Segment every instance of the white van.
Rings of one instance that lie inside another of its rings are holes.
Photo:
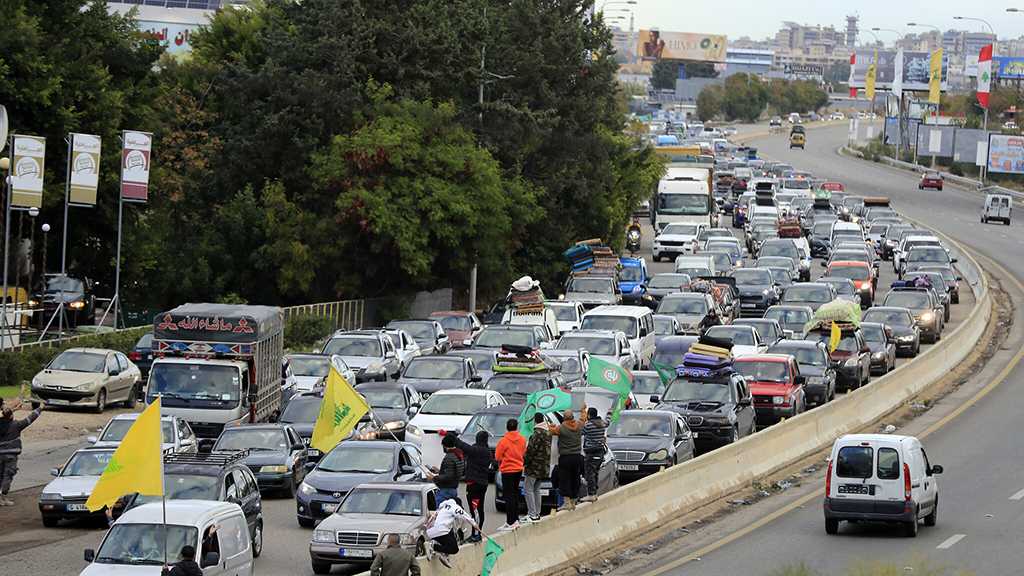
[[[508,307],[505,312],[502,319],[502,324],[519,325],[545,326],[550,334],[550,340],[556,340],[559,336],[560,332],[558,320],[554,311],[547,307],[543,308],[536,312],[526,313],[521,312],[514,307]]]
[[[919,520],[923,519],[926,526],[935,526],[939,500],[937,477],[943,470],[941,466],[931,464],[919,440],[915,437],[883,434],[853,434],[844,436],[835,441],[829,460],[825,490],[824,509],[826,533],[837,534],[840,521],[863,521],[899,523],[906,535],[912,537],[917,536]]]
[[[238,504],[223,502],[196,500],[168,500],[166,504],[167,542],[167,558],[170,563],[178,562],[181,548],[188,544],[196,550],[196,560],[203,569],[204,576],[250,576],[254,573],[252,544],[245,516]],[[159,576],[164,562],[163,510],[160,502],[145,504],[127,511],[110,527],[97,550],[85,549],[84,558],[89,564],[79,576],[103,576],[116,573],[120,575]]]
[[[617,305],[607,305],[594,308],[586,313],[581,324],[581,330],[609,330],[623,332],[626,336],[631,349],[639,365],[639,369],[648,369],[654,353],[655,339],[653,312],[648,308],[639,306]]]
[[[690,275],[692,280],[699,276],[718,276],[723,275],[716,267],[713,256],[698,254],[696,255],[681,255],[676,257],[674,267],[674,273],[685,273]]]

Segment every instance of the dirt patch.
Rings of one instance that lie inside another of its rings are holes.
[[[45,407],[39,419],[23,431],[22,439],[25,444],[29,445],[34,442],[64,440],[73,440],[94,434],[112,418],[116,415],[126,413],[137,412],[139,409],[109,408],[101,414],[91,412],[86,409],[76,408],[61,408]],[[21,409],[15,412],[15,418],[23,418],[27,416],[31,407],[26,403]]]
[[[16,502],[14,506],[0,508],[0,525],[3,529],[0,533],[0,557],[7,554],[47,544],[58,542],[90,532],[95,532],[106,528],[106,521],[100,520],[63,521],[57,528],[43,528],[38,507],[38,497],[42,490],[41,486],[13,492],[10,497]]]

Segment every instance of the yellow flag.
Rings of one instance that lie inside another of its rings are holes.
[[[867,99],[871,100],[874,98],[876,77],[876,63],[869,64],[866,74],[865,81],[865,90]]]
[[[161,402],[159,397],[143,411],[132,425],[111,457],[86,503],[87,509],[92,512],[100,510],[106,506],[111,506],[122,496],[132,493],[153,496],[163,496],[163,452],[160,408]]]
[[[934,104],[939,104],[940,100],[942,73],[942,68],[943,50],[941,47],[931,54],[930,62],[929,91],[928,102]]]
[[[840,343],[842,335],[841,334],[841,330],[835,322],[832,322],[831,327],[829,343],[829,351],[832,352],[836,350]]]
[[[325,453],[329,451],[350,433],[362,417],[370,410],[363,398],[332,365],[328,375],[319,413],[314,428],[310,446]]]

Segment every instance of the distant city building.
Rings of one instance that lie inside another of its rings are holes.
[[[108,10],[113,13],[126,14],[134,10],[139,29],[154,34],[165,47],[168,53],[175,55],[183,55],[191,51],[191,35],[197,28],[208,23],[210,18],[219,10],[227,6],[247,4],[245,0],[108,0]]]
[[[733,47],[732,42],[727,50],[725,76],[730,76],[737,73],[745,73],[768,77],[774,64],[774,50]]]

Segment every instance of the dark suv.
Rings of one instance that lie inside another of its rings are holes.
[[[79,278],[58,274],[48,274],[45,278],[45,285],[31,297],[30,306],[43,311],[34,319],[42,328],[48,323],[61,302],[65,304],[65,317],[68,326],[72,327],[89,324],[95,322],[95,297],[92,292],[92,282],[87,278]],[[58,324],[55,320],[54,327]]]
[[[738,441],[742,437],[753,433],[755,429],[755,415],[751,394],[742,376],[735,373],[728,373],[708,379],[697,373],[691,374],[684,368],[679,368],[678,378],[670,384],[660,399],[651,398],[658,403],[654,410],[670,410],[683,416],[693,435],[694,447],[699,451],[705,451]]]

